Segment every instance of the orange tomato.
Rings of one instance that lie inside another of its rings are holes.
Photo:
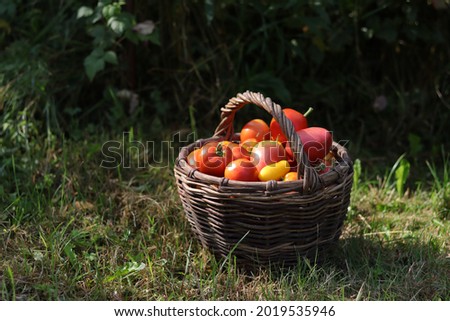
[[[284,176],[283,181],[291,181],[298,180],[298,176],[297,172],[290,171],[292,172],[289,172]]]
[[[197,149],[193,151],[187,156],[187,160],[188,164],[195,168],[198,168],[201,156],[201,149]]]
[[[240,135],[241,142],[246,141],[253,138],[254,139],[258,142],[265,140],[270,138],[270,129],[266,122],[264,120],[260,119],[253,119],[243,126]]]

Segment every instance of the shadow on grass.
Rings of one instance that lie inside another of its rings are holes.
[[[270,267],[245,268],[239,269],[252,280],[257,279],[265,275],[273,282],[281,285],[280,290],[291,293],[280,298],[291,297],[295,300],[411,300],[450,300],[450,259],[440,249],[442,245],[431,243],[424,244],[413,238],[407,239],[394,239],[386,240],[377,235],[341,238],[336,247],[331,248],[319,263],[301,259],[297,265],[289,267],[281,267],[275,264]],[[267,299],[278,299],[277,294],[269,294]]]
[[[438,249],[443,245],[436,244],[432,241],[426,244],[413,238],[407,239],[403,238],[399,239],[389,238],[383,239],[378,236],[365,237],[361,236],[342,238],[338,244],[321,265],[322,270],[337,273],[341,276],[341,281],[348,283],[350,292],[356,292],[349,298],[368,300],[450,300],[450,259]]]

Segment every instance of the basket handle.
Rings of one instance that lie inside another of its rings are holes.
[[[281,106],[273,102],[269,97],[265,98],[261,93],[246,91],[246,92],[237,94],[237,96],[230,99],[228,103],[221,109],[221,120],[215,131],[214,136],[222,137],[226,140],[230,139],[234,132],[233,123],[236,112],[243,107],[250,103],[262,108],[275,118],[283,132],[290,142],[293,153],[298,165],[297,170],[298,175],[303,177],[303,192],[313,192],[322,186],[320,177],[314,168],[310,164],[307,155],[303,150],[303,146],[301,140],[294,127],[291,121],[287,118],[282,110]]]

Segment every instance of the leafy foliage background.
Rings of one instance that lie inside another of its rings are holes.
[[[4,146],[25,146],[40,134],[49,137],[63,135],[76,138],[99,130],[118,132],[131,127],[159,138],[159,131],[166,127],[173,131],[194,127],[203,136],[209,136],[219,119],[219,108],[237,93],[246,90],[260,91],[283,105],[305,111],[310,105],[315,108],[311,122],[332,129],[340,139],[350,139],[353,153],[394,155],[407,151],[414,157],[439,154],[442,145],[448,143],[446,126],[449,122],[450,94],[449,32],[450,26],[448,1],[409,1],[377,0],[274,1],[262,0],[240,1],[188,0],[170,1],[96,1],[15,0],[0,2],[0,116],[2,121],[1,138]],[[237,126],[252,117],[269,118],[258,110],[249,108],[239,114]],[[135,27],[144,23],[153,24],[149,34],[144,34]]]

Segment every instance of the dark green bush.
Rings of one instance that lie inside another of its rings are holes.
[[[19,121],[27,121],[34,130],[33,135],[63,132],[74,136],[89,132],[90,124],[102,124],[106,130],[120,131],[131,126],[142,129],[169,125],[174,129],[188,126],[193,116],[201,133],[208,135],[218,121],[219,107],[238,92],[248,89],[261,92],[278,102],[304,110],[309,106],[316,107],[310,122],[333,129],[339,138],[351,140],[353,152],[369,151],[396,154],[411,149],[415,157],[422,153],[433,154],[447,140],[445,128],[449,121],[450,25],[448,1],[396,1],[392,0],[346,1],[242,1],[126,1],[87,1],[14,0],[0,5],[0,94],[3,141],[12,140],[23,127]],[[145,21],[155,22],[152,34],[144,36],[132,28]],[[265,115],[255,110],[245,110],[238,119],[239,124],[251,117]]]

